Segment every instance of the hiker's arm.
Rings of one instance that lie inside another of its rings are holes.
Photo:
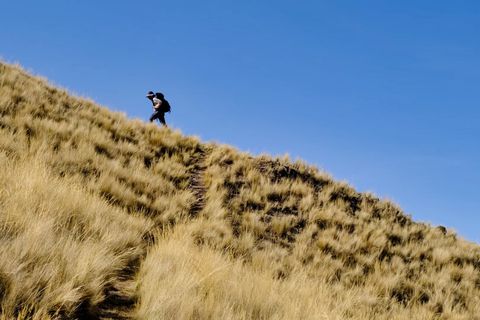
[[[155,100],[154,103],[154,109],[159,109],[162,103],[162,101],[158,99],[159,100]]]

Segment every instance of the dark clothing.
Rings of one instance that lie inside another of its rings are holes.
[[[157,119],[159,120],[162,125],[166,126],[165,115],[165,113],[163,111],[159,110],[155,110],[153,114],[152,114],[150,118],[150,122],[152,122]]]
[[[154,111],[149,120],[152,122],[155,120],[159,120],[162,125],[166,127],[167,125],[165,119],[165,114],[166,112],[170,112],[170,106],[168,102],[164,99],[164,95],[163,94],[158,92],[154,95],[152,91],[149,91],[146,97],[152,102],[153,107]]]

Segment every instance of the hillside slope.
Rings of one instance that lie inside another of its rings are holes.
[[[462,240],[449,230],[414,222],[395,205],[369,194],[359,193],[346,184],[334,181],[327,175],[303,163],[265,156],[253,157],[226,146],[204,143],[171,130],[127,118],[84,99],[75,98],[14,66],[0,64],[0,319],[115,318],[170,319],[480,319],[480,247]]]

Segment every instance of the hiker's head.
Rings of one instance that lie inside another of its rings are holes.
[[[146,96],[148,99],[152,100],[155,96],[155,95],[153,91],[149,91]]]

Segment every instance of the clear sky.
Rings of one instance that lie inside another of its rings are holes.
[[[173,106],[173,111],[166,121],[184,133],[197,135],[205,140],[230,144],[250,153],[289,154],[293,159],[300,158],[329,172],[337,179],[345,180],[361,191],[371,191],[398,204],[415,219],[452,228],[469,240],[480,242],[480,1],[433,0],[429,1],[347,1],[293,0],[261,1],[257,0],[99,1],[88,0],[30,1],[1,1],[0,8],[0,56],[10,62],[20,62],[26,69],[49,78],[52,82],[116,110],[125,111],[129,117],[148,119],[151,108],[144,96],[147,90],[162,90]]]

